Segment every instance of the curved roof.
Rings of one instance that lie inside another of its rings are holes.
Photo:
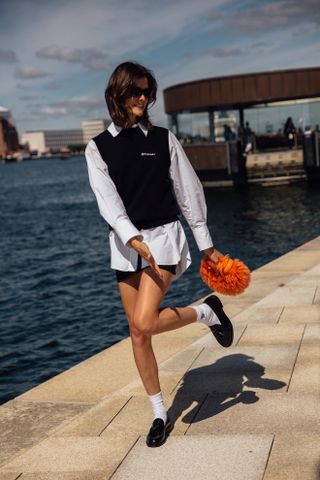
[[[164,100],[166,113],[190,109],[199,110],[210,107],[244,107],[249,105],[262,103],[320,96],[320,67],[273,71],[220,77],[208,78],[184,83],[172,86],[164,89]]]

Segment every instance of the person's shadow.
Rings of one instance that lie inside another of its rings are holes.
[[[269,390],[276,390],[284,387],[286,383],[274,379],[262,378],[265,372],[265,368],[261,365],[254,361],[254,357],[243,354],[232,354],[218,360],[213,364],[193,369],[187,372],[183,378],[183,382],[177,391],[168,413],[173,423],[196,401],[196,404],[189,412],[182,417],[182,422],[188,424],[195,423],[218,414],[229,408],[239,403],[243,403],[248,404],[257,402],[259,398],[254,390],[249,390],[243,391],[243,386],[251,388],[261,388]],[[207,398],[211,393],[210,403],[206,402],[206,408],[201,408]]]

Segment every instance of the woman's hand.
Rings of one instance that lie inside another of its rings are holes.
[[[224,255],[219,251],[211,247],[212,248],[205,249],[203,252],[205,256],[215,263],[217,263],[220,257],[221,259]]]
[[[136,250],[139,255],[145,259],[153,270],[160,278],[161,279],[163,279],[163,276],[159,267],[155,261],[153,256],[147,244],[143,242],[137,237],[133,237],[128,241],[128,245],[135,250]]]

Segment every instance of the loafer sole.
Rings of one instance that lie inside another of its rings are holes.
[[[220,299],[214,295],[212,295],[205,300],[204,303],[207,303],[211,309],[215,312],[219,319],[222,325],[215,325],[209,327],[212,332],[218,343],[224,347],[228,347],[232,345],[234,335],[232,323],[223,310],[223,306]]]

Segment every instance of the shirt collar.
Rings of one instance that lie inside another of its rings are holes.
[[[112,121],[108,128],[108,130],[111,134],[114,138],[115,137],[121,132],[122,128],[122,127],[117,125],[113,122]],[[134,124],[131,128],[141,127],[140,128],[145,135],[146,137],[148,133],[148,129],[140,122],[136,124]]]

